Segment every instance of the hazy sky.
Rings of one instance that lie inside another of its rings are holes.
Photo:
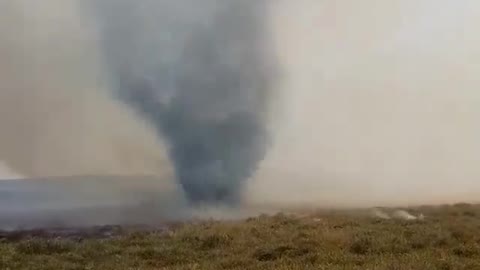
[[[313,203],[327,201],[334,204],[348,204],[386,202],[422,202],[471,199],[480,192],[480,139],[480,76],[480,36],[476,27],[480,22],[480,3],[476,1],[431,0],[411,1],[405,0],[379,1],[299,1],[291,2],[284,0],[273,17],[279,49],[287,74],[283,87],[287,97],[286,114],[281,120],[278,142],[252,186],[252,194],[258,193],[257,201],[265,201],[269,195],[273,201],[289,199],[294,202],[308,202]]]
[[[275,144],[249,188],[248,198],[255,203],[279,202],[349,204],[432,202],[469,199],[480,193],[480,91],[480,34],[477,28],[480,23],[480,2],[476,0],[296,0],[279,0],[271,14],[272,32],[284,74],[278,78],[280,113],[274,117]],[[152,131],[130,111],[107,99],[96,91],[79,91],[106,85],[98,82],[94,71],[102,68],[96,61],[96,45],[81,38],[94,35],[76,12],[75,1],[52,1],[52,5],[33,1],[18,0],[14,4],[0,3],[0,63],[9,63],[8,59],[28,52],[36,61],[26,69],[22,69],[23,60],[0,66],[0,70],[24,70],[22,83],[10,73],[0,74],[3,85],[21,85],[20,90],[40,86],[45,93],[63,93],[53,101],[63,109],[61,102],[68,102],[70,94],[83,100],[82,105],[91,109],[91,113],[83,114],[83,107],[66,107],[63,114],[52,115],[46,122],[53,129],[31,132],[19,123],[39,124],[39,113],[50,108],[52,100],[45,97],[32,101],[17,92],[2,92],[8,99],[0,97],[0,154],[17,166],[37,160],[39,164],[27,174],[37,175],[59,172],[121,173],[155,172],[169,169],[155,167],[159,162],[167,164],[165,154],[153,149],[164,146],[154,136]],[[55,27],[48,22],[63,26],[50,33],[72,44],[82,44],[65,50],[52,50],[49,39],[39,34],[42,28]],[[68,117],[82,120],[81,130],[63,120]],[[33,101],[35,111],[15,110]],[[38,147],[37,157],[26,156],[31,145]],[[129,160],[117,158],[127,152],[138,153]],[[120,155],[109,155],[110,148],[120,147]],[[65,15],[52,20],[46,20],[59,11]],[[0,167],[0,176],[10,174],[9,169]],[[78,78],[77,69],[91,70]],[[82,164],[72,165],[80,153]],[[17,33],[19,22],[23,27],[22,36]],[[14,17],[23,8],[23,17]],[[14,122],[10,116],[12,112],[17,114]],[[44,55],[53,55],[55,62]],[[93,153],[97,159],[88,160]],[[71,35],[78,30],[82,35]],[[48,151],[47,159],[41,156]],[[77,60],[78,66],[70,65]]]
[[[171,175],[163,143],[152,128],[130,108],[112,97],[110,90],[110,84],[101,61],[96,28],[85,16],[78,5],[81,1],[71,0],[53,0],[46,2],[23,0],[17,1],[0,1],[0,160],[5,162],[10,168],[28,177],[62,176],[67,175],[117,174],[121,175],[140,174]]]

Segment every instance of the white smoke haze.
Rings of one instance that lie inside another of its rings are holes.
[[[456,202],[475,200],[480,192],[480,120],[480,78],[480,35],[476,28],[480,21],[480,2],[473,0],[377,0],[355,1],[272,0],[269,20],[275,41],[272,48],[279,57],[281,75],[275,78],[276,92],[271,126],[274,134],[273,144],[245,192],[245,203],[250,206],[286,207],[291,206],[337,207]],[[78,0],[53,0],[47,1],[0,1],[0,158],[10,170],[27,177],[86,175],[154,175],[171,186],[174,181],[174,170],[168,156],[166,144],[151,125],[133,109],[112,97],[112,90],[101,55],[97,27],[80,10]]]
[[[21,0],[19,1],[1,1],[0,15],[2,22],[0,28],[0,82],[0,157],[13,169],[29,177],[64,176],[84,174],[90,175],[97,174],[133,175],[141,174],[171,176],[171,169],[162,142],[149,126],[130,109],[112,98],[109,91],[109,86],[100,61],[95,28],[81,15],[77,1],[69,1],[57,0],[45,2]]]
[[[10,168],[4,163],[0,161],[0,180],[5,179],[5,180],[20,179],[24,177]]]
[[[480,175],[480,124],[479,93],[480,35],[476,29],[479,22],[480,4],[476,1],[435,1],[431,0],[411,1],[398,0],[388,1],[286,1],[282,0],[273,16],[279,50],[287,74],[284,87],[288,102],[286,117],[282,119],[276,145],[264,163],[265,168],[258,173],[250,194],[257,202],[313,204],[344,206],[387,204],[441,203],[476,200],[480,188],[477,179]]]

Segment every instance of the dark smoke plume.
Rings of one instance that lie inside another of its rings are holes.
[[[100,28],[101,43],[110,75],[120,98],[134,107],[153,123],[160,135],[168,142],[170,156],[174,164],[177,177],[191,203],[238,202],[244,181],[252,176],[258,164],[264,157],[268,143],[268,134],[266,122],[274,60],[266,31],[267,15],[266,2],[255,0],[230,1],[220,0],[151,0],[129,1],[112,0],[94,4]]]

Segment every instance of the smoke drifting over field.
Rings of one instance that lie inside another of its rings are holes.
[[[398,203],[423,203],[468,200],[478,195],[480,170],[480,96],[479,91],[480,36],[475,26],[479,24],[480,2],[473,0],[316,1],[312,0],[243,1],[195,0],[87,1],[65,0],[37,1],[18,0],[0,2],[0,158],[10,168],[27,177],[77,174],[156,175],[170,185],[177,179],[192,202],[237,201],[241,199],[250,204],[290,205],[295,204],[344,206]]]
[[[5,50],[4,55],[14,57],[12,65],[18,64],[18,69],[13,71],[19,80],[5,78],[5,117],[4,154],[10,166],[29,176],[43,176],[81,174],[164,174],[170,167],[164,156],[170,157],[177,177],[191,202],[239,202],[243,182],[253,175],[259,161],[265,156],[267,142],[266,117],[269,95],[271,66],[267,32],[265,28],[266,8],[262,1],[191,1],[90,1],[44,4],[31,4],[25,0],[5,8],[17,11],[19,15],[11,15],[2,35],[8,41],[18,34],[14,31],[21,25],[25,30],[20,40],[14,40]],[[23,132],[27,138],[13,138]],[[11,112],[24,114],[16,117]],[[24,67],[26,61],[33,62]]]

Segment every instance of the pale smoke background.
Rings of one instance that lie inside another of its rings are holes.
[[[0,7],[0,157],[10,169],[29,177],[88,175],[156,175],[171,179],[172,172],[161,141],[151,128],[129,108],[111,98],[99,59],[94,28],[79,12],[78,1],[52,0],[54,1],[1,0]]]
[[[350,206],[407,203],[431,203],[473,200],[480,190],[480,141],[480,94],[477,88],[480,84],[480,34],[475,30],[480,21],[480,2],[473,0],[393,0],[339,1],[279,0],[272,11],[271,21],[284,74],[280,79],[279,115],[272,121],[275,132],[275,144],[252,181],[246,194],[246,202],[255,205],[319,205]],[[52,0],[48,1],[0,0],[0,125],[0,159],[14,170],[28,176],[87,174],[150,174],[171,176],[172,170],[161,142],[153,130],[127,107],[108,97],[108,82],[103,80],[101,64],[97,62],[95,35],[88,23],[81,19],[74,1]],[[52,35],[56,35],[63,45],[52,49]],[[44,35],[43,29],[50,29],[49,38]]]
[[[284,87],[288,99],[286,117],[282,119],[275,149],[270,154],[257,176],[249,194],[259,203],[277,203],[320,204],[350,206],[381,204],[396,204],[433,203],[477,200],[480,190],[480,105],[480,35],[477,28],[480,22],[480,2],[472,0],[456,1],[451,0],[329,1],[291,1],[283,0],[275,13],[274,22],[280,54],[285,64],[287,74]]]
[[[5,164],[6,163],[1,162],[0,163],[0,180],[15,179],[20,179],[24,177],[10,168]]]

